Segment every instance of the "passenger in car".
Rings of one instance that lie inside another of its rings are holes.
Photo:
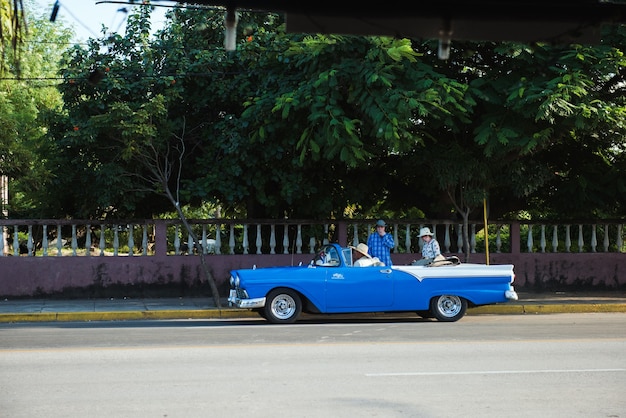
[[[353,266],[357,267],[380,266],[385,266],[377,257],[373,257],[368,254],[368,246],[363,243],[359,243],[356,247],[350,246],[352,250]]]
[[[428,265],[432,263],[438,256],[442,257],[439,243],[434,237],[434,233],[430,231],[429,227],[422,227],[419,233],[419,237],[423,240],[422,255],[422,260],[413,261],[411,265]]]
[[[338,266],[340,263],[338,254],[335,248],[331,246],[326,246],[319,251],[315,258],[315,265],[322,266]]]

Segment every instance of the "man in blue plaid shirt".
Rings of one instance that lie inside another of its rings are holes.
[[[376,257],[387,266],[392,266],[392,262],[390,252],[393,247],[394,249],[394,240],[391,234],[387,233],[385,229],[386,225],[385,221],[381,219],[376,222],[376,231],[370,234],[367,242],[369,254],[373,257]]]

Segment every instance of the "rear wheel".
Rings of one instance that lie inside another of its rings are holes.
[[[298,294],[294,291],[290,289],[275,289],[268,294],[266,298],[266,303],[264,309],[264,317],[270,322],[276,324],[288,324],[296,321],[302,311],[302,303]]]
[[[440,321],[449,322],[457,321],[464,316],[468,307],[467,300],[455,295],[441,295],[430,300],[430,310],[436,319]]]

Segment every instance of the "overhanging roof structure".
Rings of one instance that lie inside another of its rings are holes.
[[[230,10],[253,10],[284,13],[288,33],[303,33],[371,35],[432,39],[511,41],[544,41],[558,43],[596,43],[600,41],[600,32],[602,24],[618,24],[626,22],[626,0],[523,0],[519,1],[505,0],[444,0],[428,1],[418,0],[411,2],[392,0],[378,2],[374,4],[356,1],[249,0],[196,0],[190,3],[209,6],[220,6]]]

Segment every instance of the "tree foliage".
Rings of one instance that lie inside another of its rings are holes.
[[[149,151],[169,160],[178,204],[198,207],[208,201],[240,215],[255,218],[313,218],[415,214],[428,217],[469,217],[487,198],[491,217],[499,218],[526,211],[538,217],[616,217],[624,214],[624,113],[622,68],[624,35],[619,27],[605,36],[606,43],[600,46],[528,44],[481,42],[455,42],[450,61],[438,60],[434,42],[376,37],[285,34],[282,15],[246,12],[240,14],[237,51],[223,51],[223,13],[173,8],[166,28],[150,38],[149,6],[130,16],[126,33],[91,40],[86,49],[78,45],[67,51],[62,67],[64,107],[49,130],[50,158],[54,161],[56,178],[48,187],[65,215],[83,217],[123,216],[152,217],[169,206],[161,193],[166,186],[149,182],[150,170],[138,161]],[[185,149],[184,159],[174,158],[182,143]]]
[[[27,32],[27,24],[24,9],[23,0],[0,0],[0,75],[10,70],[15,73],[19,73],[20,63],[20,49],[18,48],[21,44]]]
[[[62,106],[61,97],[56,87],[58,64],[62,51],[62,45],[66,45],[72,33],[65,28],[55,26],[42,17],[33,16],[30,22],[28,35],[23,38],[16,51],[6,50],[8,62],[15,60],[17,54],[21,55],[19,74],[15,68],[8,68],[0,81],[0,171],[0,175],[8,176],[11,195],[8,211],[12,217],[30,217],[43,215],[51,202],[46,199],[45,182],[54,181],[55,169],[49,162],[57,157],[49,151],[48,129],[54,122],[50,115],[59,112]]]

